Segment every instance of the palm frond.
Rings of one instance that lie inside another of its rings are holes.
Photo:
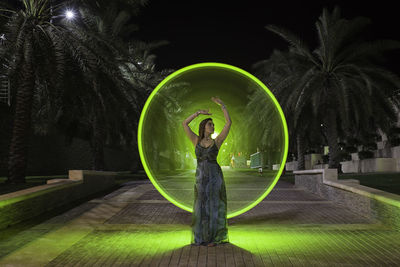
[[[273,25],[269,25],[265,27],[265,28],[277,34],[287,41],[290,45],[294,47],[299,54],[306,57],[316,65],[319,65],[318,61],[317,61],[311,53],[310,50],[304,41],[303,41],[294,34],[285,28]]]

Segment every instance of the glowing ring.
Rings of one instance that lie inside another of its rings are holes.
[[[287,157],[289,140],[286,120],[283,112],[278,102],[275,97],[265,85],[257,78],[251,74],[239,68],[226,64],[220,63],[208,62],[206,63],[201,63],[188,66],[174,72],[167,77],[152,91],[145,104],[140,117],[138,129],[138,145],[139,153],[143,167],[150,180],[155,187],[161,194],[164,197],[173,204],[189,212],[193,212],[192,208],[182,204],[172,198],[159,186],[156,180],[153,176],[147,163],[144,154],[142,142],[143,128],[143,122],[148,110],[148,108],[153,98],[157,93],[168,81],[181,74],[189,70],[192,70],[197,68],[214,67],[224,68],[238,72],[249,78],[263,88],[275,105],[280,115],[281,120],[284,132],[284,150],[282,162],[278,171],[273,181],[265,192],[259,198],[252,202],[247,206],[240,210],[227,215],[228,219],[241,214],[251,209],[263,200],[270,192],[276,184],[284,169]]]

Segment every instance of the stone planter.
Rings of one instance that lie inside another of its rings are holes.
[[[400,146],[395,146],[397,147],[393,147],[392,146],[391,151],[392,158],[400,159]]]
[[[354,153],[351,153],[352,162],[353,161],[360,160],[358,154],[358,152]]]
[[[396,230],[400,232],[400,196],[395,194],[372,188],[360,185],[358,180],[345,179],[341,181],[337,179],[337,169],[321,169],[317,170],[294,171],[295,177],[295,185],[319,196],[344,206],[357,213],[372,219],[378,220],[392,227]]]
[[[396,172],[397,170],[397,163],[396,159],[392,158],[373,158],[371,159],[367,159],[361,160],[360,165],[361,163],[361,171],[362,173],[371,172]]]
[[[298,161],[290,161],[292,162],[287,162],[285,165],[286,172],[287,171],[293,171],[297,170],[297,167]]]
[[[106,172],[86,170],[69,170],[69,179],[60,179],[48,180],[48,184],[37,186],[22,190],[6,194],[0,195],[0,229],[5,228],[9,226],[38,216],[46,212],[90,196],[97,193],[113,188],[115,184],[114,180],[117,172]]]
[[[394,158],[370,158],[372,159],[354,160],[350,161],[340,162],[343,173],[354,173],[383,172],[393,172],[400,171],[399,160]]]
[[[340,162],[341,166],[341,169],[343,173],[359,173],[360,171],[360,161],[358,160],[354,160],[350,161]]]
[[[306,170],[313,169],[313,166],[317,164],[318,164],[318,160],[321,164],[323,162],[322,158],[322,154],[308,154],[306,155],[305,156],[305,168]]]
[[[314,169],[328,169],[329,168],[329,164],[316,164],[318,165],[314,165],[313,168]]]

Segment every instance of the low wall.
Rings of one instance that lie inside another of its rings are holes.
[[[396,159],[392,158],[370,158],[372,159],[367,159],[361,160],[361,172],[365,173],[366,172],[396,172],[397,168],[397,163]]]
[[[273,164],[272,166],[272,170],[279,170],[280,168],[280,164]]]
[[[59,207],[108,189],[112,188],[115,184],[115,180],[116,172],[107,172],[83,170],[69,170],[69,179],[58,179],[48,180],[48,184],[34,187],[2,195],[0,195],[0,229],[5,228],[9,226],[29,219]]]
[[[373,151],[374,155],[374,158],[391,158],[392,156],[392,149],[391,147],[388,147],[384,148],[378,148],[378,149]]]
[[[325,169],[329,168],[329,164],[316,164],[318,165],[314,165],[313,168],[314,169]]]
[[[385,224],[389,225],[400,232],[400,196],[380,190],[360,185],[358,180],[337,180],[337,169],[321,169],[319,170],[294,171],[295,177],[295,185],[334,202],[347,207],[353,211],[369,218],[378,220]]]
[[[392,147],[391,150],[391,157],[395,158],[400,159],[400,146],[395,146],[397,147]]]
[[[355,160],[340,162],[343,173],[355,173],[362,172],[360,173],[375,172],[393,172],[400,171],[399,166],[399,159],[393,158],[370,158],[372,159]]]
[[[360,160],[352,160],[350,161],[340,162],[341,166],[341,169],[343,173],[357,173],[361,172],[360,165]]]

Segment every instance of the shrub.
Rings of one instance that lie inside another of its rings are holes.
[[[392,147],[399,146],[400,146],[400,138],[394,138],[389,140],[390,144]]]
[[[367,150],[376,150],[377,148],[377,144],[375,142],[371,142],[369,143],[368,143],[364,146],[366,149]]]
[[[354,138],[348,138],[347,140],[347,144],[348,146],[357,147],[359,144],[360,146],[360,141],[358,139]]]
[[[399,135],[400,133],[400,127],[393,127],[389,129],[389,135]]]
[[[322,156],[323,164],[328,164],[329,162],[329,155],[324,155]]]
[[[350,153],[356,153],[358,151],[357,148],[358,147],[352,146],[347,146],[344,148],[345,152]]]
[[[372,158],[374,157],[374,153],[371,151],[367,150],[363,150],[363,151],[358,152],[358,155],[360,160],[365,159]]]
[[[388,137],[389,141],[400,138],[400,128],[396,127],[394,127],[390,129],[388,135]]]
[[[339,142],[338,145],[340,147],[344,147],[346,144],[343,142]]]
[[[350,154],[345,152],[341,152],[339,156],[341,162],[342,161],[350,161],[352,159]]]

